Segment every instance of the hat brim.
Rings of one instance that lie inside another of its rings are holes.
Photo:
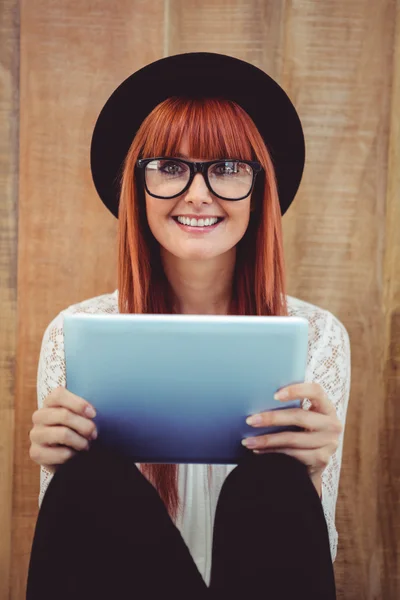
[[[287,94],[268,74],[251,64],[233,57],[214,53],[200,52],[175,55],[155,61],[132,74],[119,85],[106,102],[95,124],[91,144],[90,159],[93,182],[102,201],[114,216],[118,218],[119,194],[118,175],[131,143],[144,119],[159,103],[172,96],[209,97],[226,97],[238,103],[254,121],[270,153],[275,169],[282,216],[286,212],[295,197],[301,181],[305,160],[305,144],[302,126],[297,112]]]

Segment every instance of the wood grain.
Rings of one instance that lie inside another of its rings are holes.
[[[382,418],[379,429],[378,505],[379,523],[379,542],[378,546],[382,562],[382,575],[385,582],[385,598],[400,598],[400,1],[397,1],[396,31],[393,47],[394,56],[390,121],[389,154],[387,180],[387,199],[383,280],[384,284],[383,307],[385,322],[385,341],[382,367],[385,396]]]
[[[18,138],[19,52],[19,4],[17,0],[4,0],[0,5],[0,187],[1,191],[0,212],[0,599],[8,599],[10,579],[13,475],[14,429],[14,396],[17,310],[17,289],[16,270],[18,230],[17,212],[18,190]]]

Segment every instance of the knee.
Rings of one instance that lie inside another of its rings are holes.
[[[250,493],[257,493],[262,488],[266,487],[270,493],[273,490],[290,491],[302,485],[312,484],[307,471],[307,467],[297,459],[282,453],[266,453],[268,454],[256,455],[252,454],[241,462],[228,476],[226,480],[227,485],[246,487]]]
[[[269,453],[258,455],[254,455],[255,460],[252,462],[258,466],[261,466],[268,470],[271,474],[275,472],[280,473],[284,470],[291,472],[298,472],[302,473],[307,470],[305,465],[295,457],[279,452],[275,453]]]
[[[282,470],[289,471],[302,472],[307,469],[304,464],[296,458],[281,452],[275,452],[271,453],[267,453],[257,455],[252,453],[242,462],[238,464],[238,467],[242,467],[252,469],[256,471],[265,470],[267,469],[272,475],[275,471],[279,474]]]
[[[103,487],[108,483],[112,484],[116,479],[120,480],[127,476],[127,471],[129,468],[130,474],[134,471],[135,467],[134,463],[129,463],[128,459],[119,455],[116,451],[102,446],[95,442],[88,451],[82,451],[78,453],[66,463],[60,466],[55,474],[53,479],[60,480],[67,486],[77,484],[82,490],[82,487],[89,488],[93,490],[97,487]]]

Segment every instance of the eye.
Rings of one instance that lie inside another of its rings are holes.
[[[252,177],[253,173],[252,167],[246,163],[238,161],[224,161],[226,162],[217,163],[212,170],[212,174],[218,176],[222,176],[233,177],[242,179],[245,178]]]
[[[172,160],[168,161],[161,162],[161,160],[159,166],[159,170],[163,173],[170,175],[178,175],[184,173],[186,169],[185,169],[183,164],[176,161],[170,161]]]
[[[230,174],[235,172],[235,164],[230,162],[228,163],[220,163],[216,165],[215,169],[218,174]]]

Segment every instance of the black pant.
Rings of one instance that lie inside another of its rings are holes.
[[[333,567],[330,554],[328,533],[321,502],[304,465],[295,459],[283,454],[250,455],[228,475],[222,487],[215,516],[210,587],[206,586],[179,531],[170,518],[157,492],[131,460],[102,447],[96,442],[89,451],[80,453],[58,469],[48,487],[40,509],[32,546],[26,600],[122,600],[170,598],[174,600],[193,600],[209,598],[231,600],[253,596],[268,600],[298,599],[317,600],[331,600],[336,598]]]

